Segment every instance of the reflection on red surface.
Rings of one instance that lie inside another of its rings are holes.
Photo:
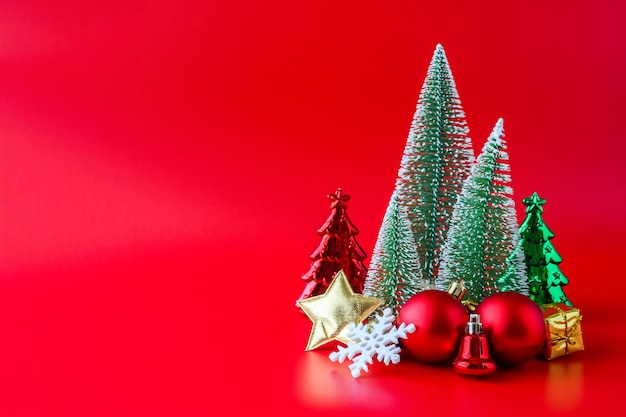
[[[359,378],[352,377],[346,364],[339,364],[331,362],[328,357],[328,352],[308,352],[300,358],[295,375],[297,383],[297,390],[298,400],[310,407],[326,409],[340,408],[348,404],[361,404],[375,397],[376,401],[370,411],[387,411],[394,401],[394,395],[375,375],[379,370],[380,366],[370,366],[370,371]],[[373,377],[368,377],[368,373],[374,373]]]
[[[583,365],[581,362],[559,362],[556,360],[549,364],[546,381],[545,392],[545,401],[549,408],[558,412],[570,412],[576,410],[583,399],[585,386],[584,382]]]

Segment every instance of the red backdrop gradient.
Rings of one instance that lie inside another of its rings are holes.
[[[454,1],[190,1],[162,2],[84,1],[49,2],[23,0],[0,5],[0,399],[0,416],[149,416],[316,415],[345,413],[415,415],[500,415],[504,410],[511,415],[590,415],[599,401],[616,406],[625,368],[620,355],[626,337],[615,333],[622,299],[619,287],[625,223],[623,104],[626,63],[626,7],[622,1],[570,2],[532,0],[524,2]],[[423,79],[436,43],[444,44],[478,152],[499,117],[504,117],[519,217],[524,216],[520,199],[536,191],[547,200],[544,218],[557,237],[552,241],[563,257],[562,269],[571,280],[566,292],[584,314],[586,351],[553,363],[535,361],[523,368],[501,372],[484,381],[462,379],[447,368],[428,367],[407,359],[394,368],[375,367],[367,377],[352,381],[346,366],[330,363],[323,352],[303,353],[310,324],[292,308],[302,286],[299,277],[309,265],[308,254],[319,244],[315,231],[329,214],[326,195],[341,186],[351,197],[349,215],[361,231],[358,240],[370,254],[391,192]]]

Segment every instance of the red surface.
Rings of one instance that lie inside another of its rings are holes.
[[[619,394],[624,388],[624,344],[621,285],[625,222],[623,105],[626,83],[625,5],[621,1],[569,2],[406,1],[402,2],[339,1],[109,2],[84,1],[50,2],[21,0],[0,8],[0,416],[127,416],[336,415],[455,415],[593,415],[601,404],[615,416],[622,412]],[[520,369],[501,371],[484,380],[462,378],[451,369],[422,365],[407,358],[393,368],[374,366],[369,375],[353,381],[346,366],[330,362],[323,352],[303,352],[310,325],[292,306],[303,286],[298,277],[309,267],[308,255],[319,242],[315,231],[329,214],[326,195],[340,186],[351,196],[349,216],[361,230],[358,240],[370,255],[397,171],[419,90],[436,43],[444,44],[464,103],[476,150],[481,147],[498,117],[504,117],[517,202],[536,191],[547,200],[544,218],[556,235],[553,244],[563,257],[562,270],[572,281],[565,292],[582,311],[586,351],[552,362],[534,361]]]

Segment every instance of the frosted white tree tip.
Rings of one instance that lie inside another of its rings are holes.
[[[337,351],[329,354],[330,361],[342,363],[347,358],[353,362],[348,366],[354,379],[360,377],[362,371],[369,372],[368,365],[372,365],[374,357],[378,361],[387,364],[391,363],[396,364],[400,362],[400,349],[397,345],[400,338],[406,339],[408,334],[417,330],[412,323],[407,326],[404,322],[398,327],[394,326],[395,317],[391,309],[386,307],[382,315],[377,314],[373,321],[365,324],[361,323],[357,325],[351,324],[347,336],[352,342],[345,347],[339,346]]]
[[[483,153],[486,149],[494,144],[499,147],[505,146],[501,138],[504,136],[504,126],[503,128],[504,118],[499,118],[494,127],[490,136],[485,144],[483,148]]]

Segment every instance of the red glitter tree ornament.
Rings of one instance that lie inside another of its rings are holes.
[[[298,300],[299,301],[315,296],[323,294],[338,271],[343,270],[352,288],[355,293],[362,293],[364,284],[367,274],[367,269],[363,261],[367,255],[358,243],[355,237],[359,231],[346,214],[347,203],[350,197],[342,192],[341,187],[333,194],[329,194],[328,198],[331,203],[331,212],[326,221],[317,232],[322,238],[320,245],[310,256],[312,263],[309,269],[302,277],[306,285]]]

